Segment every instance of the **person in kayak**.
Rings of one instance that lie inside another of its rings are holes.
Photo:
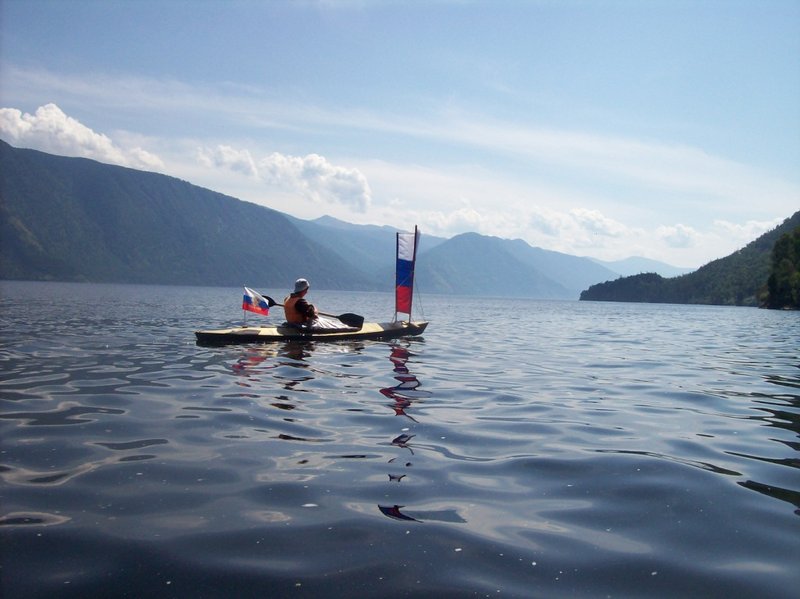
[[[318,315],[316,307],[305,299],[307,293],[309,288],[309,284],[307,280],[303,278],[299,278],[295,283],[294,292],[285,298],[283,302],[284,310],[287,322],[291,324],[310,325],[316,320]]]

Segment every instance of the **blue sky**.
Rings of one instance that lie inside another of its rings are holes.
[[[800,0],[702,1],[377,1],[74,1],[4,0],[0,4],[0,137],[14,145],[157,171],[307,219],[327,214],[358,224],[420,225],[423,232],[447,237],[467,231],[525,240],[538,247],[604,259],[641,255],[681,266],[698,266],[734,251],[800,209]]]

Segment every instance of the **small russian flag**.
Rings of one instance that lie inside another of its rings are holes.
[[[266,299],[260,294],[258,292],[244,286],[244,291],[242,309],[248,311],[267,316],[269,312],[269,305]]]

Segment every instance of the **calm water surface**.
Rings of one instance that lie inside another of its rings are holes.
[[[24,283],[2,283],[0,403],[0,572],[3,597],[632,597],[797,597],[800,577],[800,314],[739,308],[422,297],[424,316],[432,322],[424,337],[388,342],[198,347],[193,330],[241,322],[240,289]],[[391,317],[390,295],[314,293],[326,311],[363,313],[370,321]],[[498,324],[499,305],[513,313],[513,319]]]

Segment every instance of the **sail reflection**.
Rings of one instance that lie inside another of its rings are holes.
[[[420,381],[409,369],[408,364],[413,356],[407,345],[393,343],[389,359],[393,365],[394,378],[398,384],[378,390],[382,395],[392,401],[388,405],[396,416],[403,416],[415,423],[419,421],[412,415],[415,404],[431,396],[430,392],[422,390]],[[417,510],[406,511],[405,506],[397,504],[387,505],[378,504],[378,508],[381,514],[392,519],[410,522],[438,521],[460,523],[467,522],[453,509],[421,511]],[[403,455],[391,458],[388,462],[396,469],[388,473],[389,483],[400,483],[409,476],[407,469],[414,465],[409,459],[415,455],[412,445],[416,435],[405,427],[400,434],[391,439],[391,445],[410,457],[403,460]]]
[[[395,343],[391,345],[391,352],[389,358],[393,365],[394,377],[398,384],[390,387],[380,389],[380,393],[392,401],[389,406],[394,412],[396,416],[403,416],[416,423],[416,419],[405,411],[412,407],[414,402],[425,394],[419,390],[420,382],[409,370],[407,364],[412,355],[408,348]],[[402,433],[394,437],[391,441],[391,445],[400,449],[407,450],[412,457],[414,453],[411,442],[416,435],[405,432],[409,429],[403,429]],[[408,475],[404,473],[388,472],[389,482],[399,483]],[[385,515],[396,518],[396,509],[383,506],[378,506],[381,511]],[[398,465],[397,457],[393,457],[388,463]],[[404,468],[412,467],[412,462],[408,461],[404,463]]]
[[[390,407],[395,411],[395,415],[404,416],[416,422],[418,421],[405,411],[411,407],[414,401],[430,396],[430,392],[418,390],[421,384],[415,375],[411,374],[407,366],[407,362],[412,355],[408,348],[397,344],[393,344],[389,359],[394,365],[395,378],[399,383],[391,387],[380,389],[381,394],[393,401]]]

